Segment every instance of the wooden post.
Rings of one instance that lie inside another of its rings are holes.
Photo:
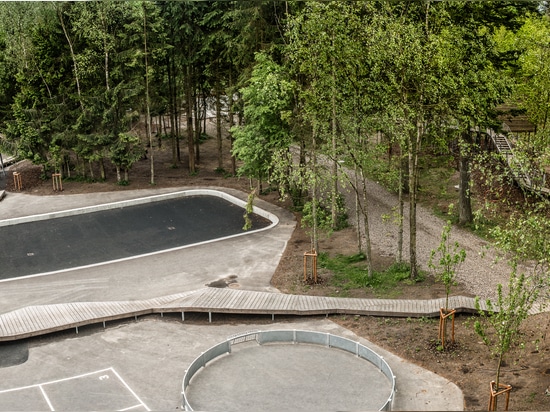
[[[311,257],[312,263],[312,276],[314,283],[317,283],[317,253],[315,249],[314,249],[309,252],[304,253],[304,281],[307,281],[308,273],[307,266],[308,258]]]
[[[15,190],[20,191],[21,191],[22,187],[22,183],[21,174],[18,172],[14,172],[13,175],[14,180],[14,184]]]
[[[56,191],[63,191],[61,175],[60,173],[53,173],[52,176],[53,190]]]
[[[499,382],[498,388],[495,388],[496,382],[491,380],[490,387],[490,392],[491,392],[489,404],[489,411],[497,411],[497,397],[502,394],[506,394],[506,398],[505,411],[508,411],[509,403],[509,398],[512,387],[511,385],[501,384]]]
[[[446,319],[451,316],[452,322],[451,339],[451,343],[455,343],[454,330],[455,330],[454,323],[455,316],[456,310],[454,309],[448,310],[440,307],[440,312],[439,331],[438,338],[440,341],[443,348],[445,348],[446,338]]]

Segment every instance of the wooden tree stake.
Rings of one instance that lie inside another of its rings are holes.
[[[500,384],[499,382],[498,388],[495,388],[495,381],[491,381],[490,386],[490,392],[491,392],[489,404],[489,411],[497,411],[497,397],[502,394],[506,394],[506,398],[505,411],[508,411],[510,393],[512,389],[512,385]]]
[[[443,348],[445,348],[446,338],[446,321],[449,316],[452,320],[451,333],[451,343],[455,343],[455,329],[454,322],[456,310],[455,309],[447,310],[449,309],[440,308],[440,312],[439,331],[438,338],[440,341]]]
[[[304,253],[304,281],[306,281],[308,276],[308,258],[311,258],[312,264],[312,277],[314,281],[314,283],[317,283],[317,253],[315,249],[314,249],[309,252]]]
[[[60,173],[54,173],[53,175],[52,173],[53,190],[56,191],[63,191],[61,175]]]
[[[14,180],[14,184],[15,190],[20,191],[22,190],[22,183],[21,174],[18,172],[14,172],[13,175]]]

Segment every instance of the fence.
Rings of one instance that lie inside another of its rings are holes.
[[[326,333],[310,331],[294,330],[274,330],[270,331],[258,331],[250,332],[233,336],[222,342],[212,347],[203,353],[193,361],[185,372],[182,385],[183,407],[186,411],[194,411],[188,401],[186,394],[186,390],[193,376],[210,361],[225,354],[231,353],[231,349],[232,345],[251,341],[255,341],[259,344],[272,343],[301,343],[325,346],[331,348],[336,348],[351,353],[360,358],[366,360],[375,366],[384,374],[391,384],[391,388],[389,396],[385,403],[378,409],[381,411],[387,411],[391,410],[395,392],[395,377],[390,367],[382,357],[369,348],[359,343],[346,338]]]

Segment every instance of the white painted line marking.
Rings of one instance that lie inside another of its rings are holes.
[[[89,376],[98,374],[99,373],[110,371],[113,369],[111,368],[107,368],[105,369],[104,369],[79,375],[71,376],[73,377],[64,378],[57,380],[47,382],[42,384],[43,386],[48,385],[66,381],[77,379]]]
[[[42,394],[50,409],[50,411],[55,411],[54,407],[53,406],[42,385],[38,385],[39,388]]]
[[[120,382],[134,398],[138,401],[138,405],[133,405],[121,410],[121,411],[130,410],[142,407],[147,411],[152,411],[139,397],[114,369],[113,366],[109,368],[103,369],[96,371],[61,379],[50,381],[44,383],[25,386],[4,390],[0,390],[0,394],[36,388],[40,390],[51,411],[55,411],[55,410],[44,388],[44,386],[86,377],[94,375],[101,374],[98,378],[100,380],[106,380],[110,378],[106,372],[111,372]]]
[[[130,387],[114,369],[115,368],[110,368],[112,371],[118,378],[123,384],[127,389],[127,390],[131,392],[136,399],[140,402],[147,411],[151,411],[139,397]]]

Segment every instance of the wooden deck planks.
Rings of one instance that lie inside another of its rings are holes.
[[[216,308],[223,308],[230,307],[230,302],[232,302],[234,297],[235,297],[235,294],[231,293],[219,293],[218,300],[216,303]]]
[[[40,318],[35,316],[34,316],[32,311],[28,310],[28,308],[25,308],[19,312],[22,322],[23,322],[27,325],[26,328],[32,331],[38,331],[42,329],[44,325],[42,323]]]
[[[267,297],[265,292],[261,293],[259,293],[257,294],[257,298],[254,300],[253,307],[254,310],[261,310],[265,307],[265,303],[268,297]]]
[[[16,333],[16,329],[12,323],[12,313],[9,313],[5,315],[5,316],[2,323],[3,323],[3,329],[7,331],[6,332],[7,336],[11,336],[15,334]]]
[[[11,312],[7,314],[6,319],[6,326],[10,335],[14,335],[18,333],[20,330],[19,322],[17,321],[17,317],[14,312]]]
[[[2,318],[0,318],[0,332],[3,336],[7,336],[9,334],[9,330],[7,327],[7,326]]]
[[[231,310],[236,308],[240,298],[241,294],[239,293],[228,293],[230,294],[226,294],[226,299],[224,300],[225,304],[225,308],[228,310]]]
[[[288,314],[305,315],[337,313],[382,315],[387,316],[437,316],[439,310],[445,303],[445,299],[421,300],[404,300],[352,299],[318,296],[307,296],[229,289],[204,288],[193,292],[188,292],[139,301],[101,302],[79,302],[28,307],[0,315],[0,341],[9,340],[42,334],[82,325],[123,318],[148,313],[167,311],[197,312],[216,312],[249,314]],[[461,311],[474,312],[475,301],[472,297],[450,297],[449,306]]]
[[[213,294],[209,293],[208,294],[206,290],[198,296],[194,303],[193,307],[197,309],[201,309],[208,308],[213,298]]]
[[[239,291],[237,300],[234,304],[234,310],[236,311],[240,311],[251,307],[252,301],[256,296],[255,294],[251,294],[246,292],[247,291]]]

